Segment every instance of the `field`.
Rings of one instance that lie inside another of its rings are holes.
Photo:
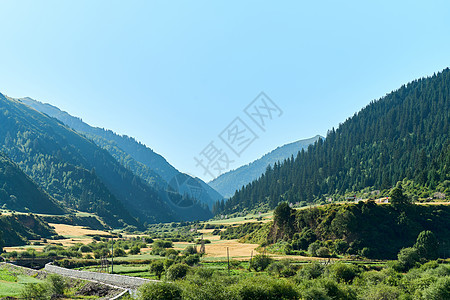
[[[5,265],[0,265],[0,297],[15,297],[19,296],[23,289],[26,283],[38,283],[43,281],[35,277],[37,276],[28,276],[15,271],[12,271],[4,266]]]

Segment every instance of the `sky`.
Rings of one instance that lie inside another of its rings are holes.
[[[0,0],[0,92],[14,98],[28,97],[57,106],[93,126],[105,128],[134,137],[163,156],[179,170],[209,181],[220,172],[246,164],[281,145],[320,134],[324,137],[328,130],[337,126],[369,103],[415,79],[432,75],[450,66],[450,1],[169,1],[68,1]]]

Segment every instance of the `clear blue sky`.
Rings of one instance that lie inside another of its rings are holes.
[[[195,164],[194,158],[212,141],[228,152],[234,168],[251,161],[280,145],[319,134],[323,135],[370,102],[414,79],[430,75],[450,65],[450,5],[448,1],[274,1],[145,1],[0,1],[0,91],[12,97],[29,97],[58,106],[92,125],[106,128],[135,137],[159,153],[180,170],[210,180]],[[237,158],[218,138],[223,129],[239,115],[260,137]],[[274,118],[263,132],[247,118],[243,110],[263,90],[285,112],[278,118]]]

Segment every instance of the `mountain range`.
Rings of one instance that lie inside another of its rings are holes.
[[[235,192],[251,182],[259,178],[266,170],[269,165],[273,166],[274,163],[283,161],[289,158],[297,156],[298,152],[312,144],[322,137],[319,135],[308,139],[304,139],[281,146],[270,152],[258,159],[248,164],[220,175],[220,176],[209,182],[208,184],[225,197],[228,198],[234,195]]]
[[[224,197],[199,178],[194,178],[179,171],[174,167],[162,156],[156,153],[150,148],[131,137],[124,135],[119,135],[110,130],[91,126],[84,122],[79,118],[73,116],[52,105],[40,102],[30,98],[26,97],[17,100],[49,116],[57,119],[69,127],[82,134],[93,141],[100,147],[106,150],[115,158],[126,167],[130,169],[133,173],[143,179],[148,183],[163,189],[175,189],[181,194],[187,194],[201,203],[205,203],[211,208],[216,201],[220,200]]]
[[[0,95],[0,150],[32,180],[58,202],[64,209],[85,211],[95,213],[99,216],[109,225],[113,227],[122,227],[127,224],[139,227],[146,223],[204,219],[211,217],[211,213],[206,206],[180,194],[177,190],[169,191],[156,185],[151,185],[123,165],[106,150],[101,148],[88,138],[68,127],[56,119],[41,113],[18,100]],[[176,204],[187,198],[190,205],[181,206]]]

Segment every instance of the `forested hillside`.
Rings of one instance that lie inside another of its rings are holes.
[[[318,135],[308,139],[301,140],[281,146],[270,152],[258,159],[248,164],[231,171],[225,173],[208,183],[212,187],[222,194],[225,197],[231,197],[238,190],[249,183],[259,178],[266,170],[269,165],[272,165],[277,162],[281,162],[292,156],[296,156],[301,149],[306,149],[311,144],[312,144],[321,137]]]
[[[53,229],[36,215],[28,214],[13,214],[11,215],[0,215],[0,251],[1,249],[1,239],[3,240],[4,246],[21,246],[27,244],[28,240],[38,240],[42,238],[51,238],[57,235]]]
[[[29,212],[53,214],[63,214],[64,211],[57,202],[53,199],[39,187],[26,175],[4,154],[0,151],[0,207],[4,209],[14,210],[24,212]]]
[[[275,211],[274,223],[268,235],[268,242],[273,243],[283,240],[289,242],[285,246],[286,252],[305,251],[313,251],[323,247],[330,253],[335,253],[341,255],[359,255],[370,258],[389,259],[394,259],[401,248],[412,247],[420,232],[429,230],[435,234],[440,246],[438,252],[441,258],[448,254],[450,238],[450,228],[448,224],[450,217],[450,206],[446,205],[377,205],[373,200],[366,203],[361,202],[357,204],[329,205],[309,209],[293,210],[285,203],[280,204]]]
[[[44,115],[15,100],[7,98],[0,94],[0,147],[23,171],[52,196],[70,208],[96,213],[110,225],[116,227],[124,224],[139,225],[135,217],[139,218],[141,222],[156,222],[180,220],[182,216],[177,216],[172,209],[167,206],[164,200],[165,192],[154,189],[115,160],[107,151],[100,148],[86,138],[71,130],[55,119]],[[200,219],[203,211],[197,212]]]
[[[338,127],[329,131],[325,140],[321,139],[305,151],[301,151],[296,158],[287,160],[268,169],[262,177],[239,191],[228,201],[217,205],[216,211],[229,213],[263,206],[273,208],[282,201],[293,203],[301,201],[312,202],[321,200],[328,196],[342,195],[369,187],[375,189],[385,189],[406,178],[412,180],[417,184],[436,190],[448,193],[450,184],[450,147],[449,143],[450,87],[450,72],[448,68],[433,76],[413,81],[377,101],[372,102]]]
[[[182,177],[186,176],[181,173],[174,167],[166,161],[164,157],[156,153],[150,148],[131,137],[124,135],[119,135],[110,130],[106,130],[102,128],[93,127],[82,121],[82,119],[75,117],[49,104],[45,104],[27,97],[15,100],[17,100],[35,109],[59,120],[66,125],[94,141],[97,145],[106,150],[123,165],[129,169],[136,175],[143,179],[148,183],[158,188],[162,188],[166,189],[168,184],[177,176]],[[194,182],[201,188],[201,193],[197,193],[194,196],[188,187],[184,186],[180,186],[178,191],[182,194],[186,193],[200,202],[205,203],[211,208],[216,201],[222,199],[222,195],[198,178],[189,180]]]

